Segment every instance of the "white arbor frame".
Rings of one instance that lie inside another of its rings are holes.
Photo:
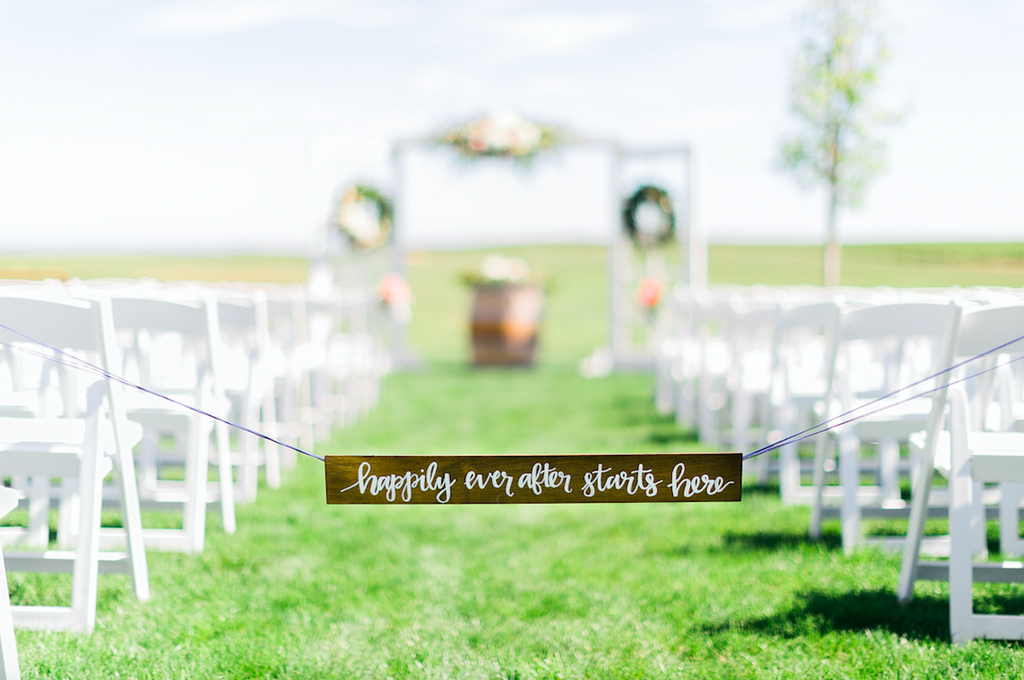
[[[583,138],[565,143],[558,148],[586,148],[604,150],[610,155],[610,195],[607,199],[607,214],[612,230],[608,261],[608,344],[615,370],[646,370],[654,365],[649,341],[637,343],[637,328],[645,329],[639,335],[645,334],[649,323],[633,302],[633,291],[640,278],[654,272],[638,271],[634,263],[636,248],[622,229],[622,202],[637,187],[625,186],[624,167],[631,162],[669,158],[681,161],[685,176],[677,179],[681,192],[669,192],[676,214],[676,239],[680,252],[680,264],[673,277],[665,270],[668,285],[680,282],[692,288],[701,288],[707,285],[707,243],[702,223],[698,218],[697,181],[699,173],[696,152],[691,145],[671,145],[646,148],[628,148],[613,140]],[[432,138],[410,138],[393,141],[390,158],[390,186],[393,203],[392,235],[384,253],[374,255],[376,266],[352,265],[366,270],[386,267],[404,276],[404,237],[407,220],[405,199],[408,186],[406,159],[409,152],[436,147],[438,142]],[[331,221],[321,221],[323,231],[314,240],[311,262],[328,266],[333,243],[341,242]],[[406,351],[401,331],[397,328],[393,344],[402,354]]]

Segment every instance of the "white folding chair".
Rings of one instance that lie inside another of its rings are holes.
[[[264,433],[273,438],[277,438],[277,419],[273,388],[273,376],[270,370],[270,344],[268,314],[265,293],[258,289],[243,290],[218,287],[212,291],[216,296],[218,308],[217,312],[223,356],[220,365],[224,376],[220,383],[225,394],[232,401],[231,420],[250,430]],[[246,432],[239,432],[239,499],[250,502],[256,499],[258,484],[258,469],[262,465],[265,470],[267,485],[271,488],[279,488],[281,479],[279,447]]]
[[[956,644],[963,644],[975,638],[1024,640],[1024,617],[998,614],[979,614],[974,612],[973,582],[1024,582],[1024,564],[1018,561],[997,563],[972,563],[972,549],[978,537],[985,538],[985,514],[978,511],[979,495],[983,483],[1024,484],[1024,433],[1003,433],[971,432],[968,400],[965,390],[958,385],[950,393],[950,423],[951,457],[950,482],[950,557],[949,564],[950,624],[952,641]],[[1013,506],[1013,533],[1017,533],[1017,507]]]
[[[778,314],[778,306],[773,295],[767,295],[761,289],[749,298],[734,298],[730,301],[732,313],[728,339],[730,355],[727,383],[729,394],[728,440],[732,450],[747,453],[767,439],[769,421],[775,330]],[[744,466],[755,474],[758,484],[768,483],[770,456],[759,456]]]
[[[1022,555],[1024,543],[1019,536],[1020,481],[1018,473],[1024,463],[1024,434],[1012,430],[1016,425],[1015,408],[1022,396],[1013,389],[1010,364],[1024,358],[1024,342],[1014,343],[958,369],[953,379],[965,381],[950,388],[947,430],[930,442],[922,437],[915,442],[923,457],[913,490],[912,505],[897,593],[900,603],[912,599],[915,580],[951,580],[951,609],[953,605],[953,562],[959,560],[960,569],[959,592],[969,593],[956,599],[956,618],[971,630],[970,581],[1016,581],[1021,574],[1015,563],[978,563],[970,567],[971,555],[982,558],[987,554],[985,532],[986,502],[999,502],[1000,551],[1004,558]],[[956,353],[958,362],[980,355],[1024,335],[1024,303],[968,307],[963,313],[958,334]],[[942,537],[924,537],[924,526],[929,513],[933,474],[936,470],[950,479],[948,562],[919,561],[926,540],[941,541]],[[982,483],[1000,483],[997,494],[988,493]],[[954,527],[961,528],[956,539]]]
[[[714,450],[723,444],[723,423],[729,400],[729,388],[728,381],[730,365],[729,329],[734,311],[727,296],[721,294],[709,295],[698,298],[694,311],[694,324],[699,347],[699,376],[697,382],[696,421],[699,440]]]
[[[379,381],[387,367],[387,359],[378,340],[367,332],[367,307],[369,300],[367,292],[360,287],[334,288],[328,300],[307,300],[307,364],[309,368],[311,392],[311,411],[314,422],[314,433],[318,439],[326,439],[332,426],[350,424],[367,414],[379,397]]]
[[[960,311],[957,303],[936,301],[897,302],[843,310],[829,359],[831,367],[826,400],[827,421],[924,377],[937,373],[951,364]],[[839,448],[840,514],[843,549],[849,553],[861,539],[861,516],[866,511],[882,516],[905,516],[909,510],[900,496],[900,442],[908,442],[912,434],[921,430],[937,432],[944,403],[941,393],[932,397],[912,400],[872,414],[881,404],[856,414],[860,419],[829,431],[816,442],[814,477],[815,493],[809,534],[814,538],[820,537],[824,508],[826,463],[832,460],[825,449],[837,439]],[[878,485],[861,485],[861,442],[877,442]],[[941,383],[949,380],[946,374],[937,379]],[[899,395],[905,399],[915,393]]]
[[[681,284],[671,289],[659,306],[657,315],[652,326],[653,348],[655,363],[655,408],[659,414],[665,415],[682,412],[678,407],[676,384],[684,378],[684,373],[687,341],[692,338],[691,315],[692,293],[690,288]],[[688,425],[692,427],[692,416]]]
[[[134,465],[130,449],[142,434],[125,419],[120,385],[87,372],[80,375],[73,366],[62,365],[60,375],[61,412],[39,417],[7,417],[0,419],[0,476],[29,479],[27,493],[30,515],[47,518],[50,497],[49,480],[60,477],[65,492],[61,500],[59,525],[72,534],[61,541],[73,544],[73,549],[20,553],[8,552],[5,557],[7,571],[72,572],[71,607],[13,606],[14,623],[21,628],[91,630],[95,623],[98,571],[121,571],[131,573],[136,595],[141,601],[149,598],[149,586]],[[67,352],[105,371],[113,369],[115,353],[110,308],[103,303],[0,295],[0,320],[17,333],[0,328],[0,342],[28,351],[39,351],[67,362],[62,355],[37,345],[36,341]],[[113,471],[124,528],[116,531],[127,541],[128,553],[101,552],[99,544],[103,478]]]
[[[698,328],[699,322],[700,294],[691,288],[676,286],[668,300],[672,316],[678,320],[672,334],[664,336],[664,352],[668,360],[667,368],[671,381],[672,397],[676,424],[685,429],[693,429],[697,427],[698,414],[699,384],[703,361],[703,349]]]
[[[17,647],[13,624],[12,612],[2,548],[0,546],[0,680],[17,680],[21,677],[17,653]],[[5,516],[18,506],[19,496],[17,490],[0,486],[0,517]]]
[[[273,393],[278,421],[277,430],[286,442],[309,451],[313,450],[314,442],[310,412],[311,402],[309,368],[304,358],[308,352],[306,336],[307,331],[305,295],[301,286],[267,287],[267,310],[270,350],[269,370],[273,380]],[[291,468],[296,465],[297,452],[286,448],[281,451],[281,466]]]
[[[140,491],[147,503],[159,507],[178,506],[183,508],[182,529],[147,528],[144,533],[149,548],[200,553],[204,547],[207,504],[219,501],[224,532],[235,533],[233,472],[227,425],[150,394],[134,393],[129,403],[128,418],[141,423],[146,433],[140,453]],[[102,291],[101,295],[110,301],[115,328],[120,332],[125,371],[144,387],[223,418],[227,413],[228,402],[221,385],[219,325],[216,300],[205,294],[190,294],[180,290],[128,288]],[[213,485],[208,482],[211,432],[215,435],[219,481]],[[161,473],[170,466],[184,466],[184,481],[169,478]],[[160,449],[170,438],[176,446],[173,452]]]
[[[815,408],[823,403],[827,389],[827,374],[830,367],[826,362],[826,355],[835,335],[840,309],[836,300],[811,299],[789,300],[780,305],[776,326],[771,402],[771,423],[774,428],[773,437],[781,438],[790,436],[809,428],[815,420]],[[814,497],[814,485],[802,483],[803,470],[799,456],[799,444],[793,443],[779,448],[779,475],[780,491],[783,502],[789,504],[801,503],[810,504]]]

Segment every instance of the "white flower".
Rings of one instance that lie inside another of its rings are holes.
[[[481,274],[485,279],[493,281],[503,281],[508,279],[511,268],[511,262],[509,257],[498,254],[493,254],[485,257],[482,261],[480,267]]]
[[[509,260],[509,265],[508,280],[515,282],[525,281],[530,276],[530,267],[526,260],[518,257],[512,257],[507,259]]]
[[[494,282],[501,282],[518,283],[526,281],[530,274],[530,266],[524,259],[517,257],[510,257],[499,254],[493,254],[485,257],[482,261],[480,267],[481,276],[486,280]]]

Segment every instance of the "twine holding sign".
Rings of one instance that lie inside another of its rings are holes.
[[[63,350],[40,341],[0,322],[0,327],[51,351],[53,355],[1,341],[3,346],[90,373],[165,400],[311,458],[324,461],[327,504],[443,504],[590,503],[740,501],[743,461],[824,433],[905,402],[945,390],[949,386],[967,381],[1024,358],[1019,357],[953,380],[945,378],[950,372],[1024,340],[1022,335],[855,408],[747,454],[727,453],[584,454],[575,455],[529,456],[319,456],[203,410],[141,386]],[[884,402],[942,376],[940,384],[889,404]]]

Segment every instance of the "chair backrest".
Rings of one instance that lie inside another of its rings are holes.
[[[961,318],[956,347],[957,356],[969,357],[978,355],[1024,336],[1024,301],[1014,304],[966,308]],[[1018,341],[999,351],[1000,354],[1024,354],[1024,339]]]
[[[6,290],[0,297],[0,321],[6,328],[0,327],[0,342],[5,344],[11,380],[8,386],[15,390],[36,391],[37,403],[32,409],[34,415],[46,415],[51,401],[59,401],[62,413],[67,416],[78,415],[84,404],[84,390],[79,386],[90,384],[100,377],[94,372],[67,365],[68,360],[43,344],[67,352],[104,370],[110,370],[113,346],[106,343],[110,333],[104,329],[104,316],[99,304],[58,298],[48,294],[40,297],[35,290],[23,297],[13,290]],[[24,380],[25,376],[19,376],[18,366],[34,365],[38,372],[34,380]],[[59,376],[59,392],[49,390],[53,368]],[[83,372],[91,375],[91,379],[81,380]],[[32,354],[19,355],[19,348]],[[53,400],[48,398],[49,394],[56,395]],[[39,361],[38,356],[50,357]]]
[[[80,359],[87,361],[102,371],[113,372],[117,355],[110,304],[102,300],[73,300],[69,298],[59,299],[55,296],[23,297],[6,293],[0,296],[0,322],[8,328],[0,328],[0,342],[15,345],[30,342],[41,342],[67,352]],[[102,377],[93,370],[61,363],[59,373],[61,377],[60,391],[64,417],[75,417],[84,409],[87,388]],[[121,386],[112,380],[104,379],[107,404],[109,408],[114,431],[116,455],[122,458],[129,457],[131,448],[127,442],[127,428]],[[62,362],[67,362],[69,358],[58,358]]]
[[[992,429],[1006,430],[1013,426],[1013,406],[1022,400],[1019,359],[1024,356],[1024,301],[1011,304],[970,307],[964,310],[957,338],[956,353],[958,359],[964,360],[984,354],[1002,345],[1007,345],[979,360],[968,363],[958,369],[956,377],[977,376],[964,385],[964,393],[970,396],[972,429],[980,430],[988,425]],[[994,416],[999,418],[998,426],[990,419]]]
[[[926,375],[937,372],[951,363],[960,310],[958,303],[936,299],[850,306],[842,310],[835,340],[827,358],[832,366],[829,379],[830,389],[834,389],[838,360],[845,349],[848,377],[847,388],[852,391],[862,391],[865,396],[880,396]],[[850,383],[857,380],[856,388]]]
[[[948,302],[936,300],[932,302],[900,302],[878,304],[859,308],[845,309],[841,317],[839,337],[841,341],[860,339],[869,340],[879,338],[903,338],[919,336],[941,337],[947,328],[949,315]]]
[[[786,301],[780,305],[776,319],[774,345],[773,392],[777,398],[784,400],[795,380],[807,383],[817,380],[822,383],[820,389],[824,392],[824,382],[831,367],[826,362],[828,351],[835,341],[839,321],[840,307],[835,300],[812,299],[802,301]]]
[[[0,294],[0,322],[9,328],[0,328],[0,341],[7,343],[22,343],[36,341],[62,349],[102,353],[104,347],[102,321],[96,304],[80,301],[15,296]]]
[[[757,297],[751,298],[734,298],[728,302],[731,310],[726,331],[731,356],[730,361],[734,381],[743,380],[753,374],[761,375],[766,385],[772,370],[774,355],[774,342],[778,312],[778,305],[774,300]]]
[[[206,296],[184,293],[180,291],[165,291],[129,288],[104,291],[100,298],[109,300],[115,329],[129,333],[121,336],[124,359],[121,369],[128,373],[132,358],[136,363],[139,381],[147,388],[198,388],[200,381],[207,375],[216,380],[220,349],[216,305],[210,305]]]
[[[252,389],[257,382],[265,383],[271,352],[269,320],[266,292],[258,288],[252,287],[246,289],[234,288],[217,288],[215,291],[220,329],[220,338],[225,354],[221,364],[227,372],[225,386],[236,389]]]

